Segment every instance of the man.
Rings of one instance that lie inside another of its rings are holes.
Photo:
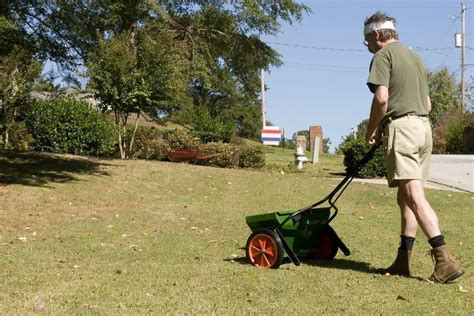
[[[464,273],[447,248],[440,230],[437,216],[424,196],[423,181],[428,179],[432,146],[431,126],[427,117],[431,107],[424,64],[420,57],[398,41],[398,36],[395,26],[395,19],[381,13],[377,12],[364,22],[364,43],[373,55],[367,84],[374,97],[372,103],[366,138],[370,145],[374,145],[383,142],[388,183],[390,187],[398,187],[397,200],[401,213],[401,241],[396,258],[392,265],[380,272],[393,275],[412,276],[410,259],[418,224],[427,237],[432,249],[431,253],[435,260],[434,272],[430,278],[433,282],[444,283],[454,280]]]

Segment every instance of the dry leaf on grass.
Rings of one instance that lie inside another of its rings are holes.
[[[397,301],[398,300],[408,301],[406,298],[400,295],[398,295],[397,297]]]

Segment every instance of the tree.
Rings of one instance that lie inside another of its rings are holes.
[[[29,98],[29,92],[34,81],[39,75],[41,71],[41,66],[35,59],[31,41],[9,20],[4,16],[0,16],[0,41],[2,44],[0,50],[0,122],[4,140],[3,140],[5,149],[9,147],[9,134],[17,119],[20,114],[21,107],[24,106]]]
[[[466,90],[466,107],[467,111],[472,112],[474,111],[474,77],[471,76],[470,80],[470,84],[468,84]]]
[[[162,113],[172,112],[185,90],[185,81],[181,75],[184,70],[179,48],[169,37],[170,33],[153,32],[143,29],[134,33],[125,32],[107,41],[100,41],[96,51],[90,58],[89,67],[91,78],[91,84],[96,90],[96,96],[101,102],[102,110],[107,111],[110,107],[113,112],[118,131],[118,142],[122,160],[129,156],[133,148],[133,143],[140,116],[143,112],[148,113],[158,110]],[[127,124],[129,117],[133,112],[136,116],[135,127],[131,136],[127,135]]]
[[[331,142],[330,138],[323,138],[323,153],[329,153],[330,146]]]
[[[186,54],[191,66],[181,75],[187,78],[189,101],[181,100],[179,106],[173,111],[160,112],[160,117],[181,121],[186,120],[186,113],[193,112],[196,107],[206,106],[213,118],[232,122],[240,136],[257,138],[259,133],[261,117],[258,110],[260,90],[258,74],[260,69],[268,69],[281,63],[278,53],[259,39],[262,34],[270,35],[278,33],[282,22],[292,23],[301,20],[304,13],[311,11],[308,7],[290,0],[260,1],[182,1],[140,0],[136,1],[100,0],[95,1],[77,0],[51,1],[13,0],[4,3],[0,10],[13,16],[15,25],[33,40],[38,57],[42,60],[50,59],[60,64],[67,69],[73,69],[79,65],[89,65],[89,59],[101,41],[109,41],[125,32],[129,34],[130,45],[134,46],[143,30],[153,33],[156,28],[164,30],[172,36],[166,37],[172,47],[178,42],[183,44],[181,52]]]
[[[260,39],[261,34],[270,35],[278,33],[282,22],[291,23],[301,20],[304,13],[311,12],[308,7],[290,0],[260,1],[217,1],[99,0],[95,1],[77,0],[52,1],[44,0],[12,0],[3,2],[0,6],[0,16],[9,16],[18,29],[34,43],[37,58],[41,61],[49,59],[58,63],[67,70],[72,71],[81,65],[90,65],[99,61],[96,57],[90,64],[89,60],[98,55],[97,48],[105,50],[116,44],[107,44],[119,36],[125,42],[139,65],[140,45],[150,34],[150,40],[174,47],[180,46],[179,56],[185,55],[190,67],[181,68],[181,76],[186,82],[188,99],[170,100],[164,111],[162,107],[156,108],[160,118],[186,120],[187,114],[200,106],[207,107],[211,116],[222,121],[227,120],[233,123],[239,135],[258,138],[261,116],[258,110],[260,93],[259,70],[281,65],[279,54]],[[142,66],[140,78],[150,77]],[[161,107],[165,103],[164,95],[159,97]],[[163,36],[160,40],[156,35]]]
[[[449,111],[460,111],[460,105],[458,97],[458,90],[459,90],[453,77],[449,72],[447,68],[443,68],[437,71],[428,71],[427,74],[429,91],[432,107],[431,111],[429,115],[431,123],[435,127],[437,126],[439,121],[443,116],[443,115]]]

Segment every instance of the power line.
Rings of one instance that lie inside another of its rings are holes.
[[[436,50],[438,49],[434,49],[419,47],[414,47],[415,50],[420,51],[427,51],[432,53],[436,53],[442,55],[456,59],[460,59],[460,58],[443,52]]]
[[[333,72],[337,72],[358,73],[366,73],[368,68],[364,67],[357,67],[343,66],[331,65],[313,64],[294,62],[285,62],[284,64],[287,66],[292,67],[296,67],[300,68],[301,67],[310,68],[314,70],[328,71]]]
[[[319,47],[306,45],[294,44],[283,43],[275,42],[266,42],[269,44],[284,46],[295,47],[299,48],[312,49],[319,50],[338,51],[358,52],[365,52],[368,50],[358,49],[347,49],[339,48]]]
[[[342,48],[324,47],[307,45],[297,44],[293,44],[277,42],[266,42],[269,44],[292,47],[307,49],[322,50],[332,51],[355,52],[367,52],[367,50],[365,49],[348,49]],[[450,57],[457,58],[455,57],[442,52],[438,52],[441,50],[451,50],[456,48],[446,48],[448,47],[440,48],[432,48],[418,47],[414,47],[415,50],[420,51],[429,51],[431,52],[443,54]]]

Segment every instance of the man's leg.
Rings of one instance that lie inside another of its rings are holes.
[[[412,210],[417,221],[427,238],[431,239],[441,234],[437,215],[428,202],[425,197],[422,180],[399,180],[399,190],[403,196],[408,208]],[[406,217],[410,223],[411,221],[410,216]]]
[[[400,209],[401,221],[400,242],[400,246],[398,249],[397,255],[393,263],[388,268],[380,270],[381,273],[386,274],[406,276],[408,277],[412,276],[411,263],[411,253],[415,239],[417,228],[418,227],[417,220],[413,212],[408,205],[403,190],[399,189],[397,193],[397,202]]]
[[[435,259],[436,263],[434,271],[431,277],[432,281],[444,283],[454,280],[464,273],[458,264],[454,259],[445,245],[444,236],[441,234],[437,215],[425,198],[423,184],[421,180],[399,180],[399,190],[401,190],[407,205],[413,212],[421,228],[427,237],[429,242],[432,247],[432,255]]]
[[[399,188],[397,194],[397,202],[400,209],[401,215],[401,236],[411,237],[415,238],[417,230],[418,224],[417,220],[414,213],[407,203],[405,195],[403,190]]]

